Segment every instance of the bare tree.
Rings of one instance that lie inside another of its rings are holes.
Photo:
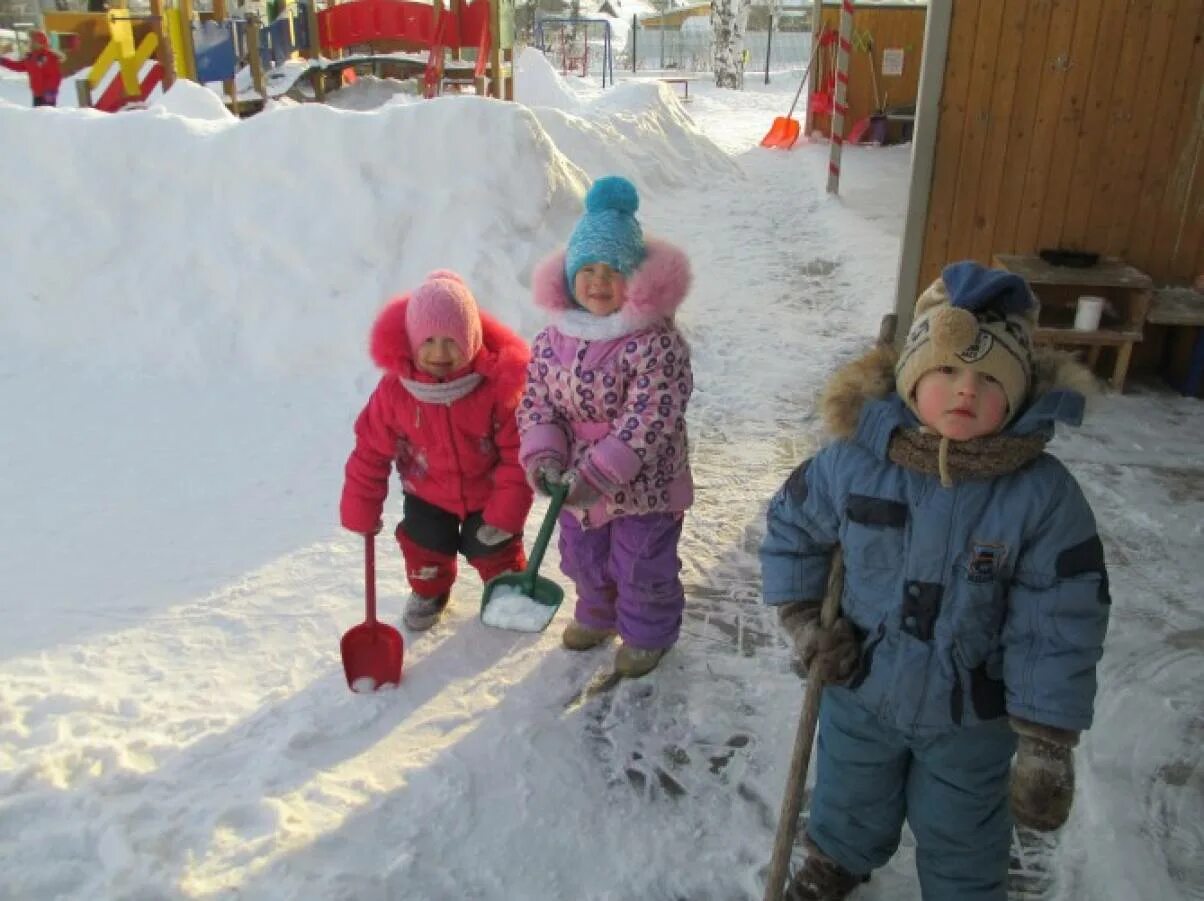
[[[741,87],[743,37],[747,15],[747,0],[712,0],[711,22],[714,39],[714,61],[713,65],[716,87],[735,89]]]

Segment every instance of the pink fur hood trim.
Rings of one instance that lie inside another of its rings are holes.
[[[624,306],[625,315],[643,320],[663,319],[671,318],[685,298],[691,284],[692,276],[688,259],[682,251],[667,242],[652,238],[645,238],[646,257],[627,281],[627,300]],[[535,305],[555,313],[579,309],[570,296],[565,273],[565,250],[562,248],[539,263],[533,273],[532,288]]]
[[[526,366],[530,356],[528,345],[522,338],[483,310],[479,312],[482,334],[482,348],[470,362],[468,369],[496,382],[499,389],[507,394],[520,391],[526,382]],[[369,354],[376,365],[387,372],[395,375],[429,381],[431,377],[421,374],[415,365],[406,330],[406,309],[411,295],[405,294],[387,303],[378,314],[371,331],[369,342]]]

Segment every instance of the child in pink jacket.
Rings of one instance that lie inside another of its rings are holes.
[[[625,178],[599,178],[586,197],[586,211],[575,228],[566,249],[543,262],[534,274],[534,301],[551,312],[552,323],[534,338],[526,392],[519,406],[520,461],[536,489],[546,493],[548,484],[560,482],[569,488],[559,525],[562,569],[577,585],[575,615],[562,637],[570,650],[593,648],[617,632],[623,641],[614,662],[617,673],[635,678],[651,671],[678,636],[684,605],[678,550],[684,512],[693,502],[685,412],[693,386],[689,350],[672,319],[690,284],[690,269],[684,254],[666,243],[645,238],[634,215],[638,207],[637,189]]]
[[[480,309],[465,282],[453,272],[441,270],[431,273],[419,287],[383,307],[373,327],[370,342],[372,359],[385,372],[355,424],[356,445],[347,462],[340,511],[342,524],[351,531],[372,535],[378,530],[393,468],[400,476],[404,502],[403,518],[396,531],[412,592],[403,620],[413,632],[430,628],[442,617],[457,574],[457,555],[463,555],[484,580],[525,567],[521,532],[534,496],[519,465],[515,410],[523,391],[528,348],[519,337]]]

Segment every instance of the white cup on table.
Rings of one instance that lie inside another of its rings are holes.
[[[1074,326],[1075,330],[1088,331],[1094,331],[1099,328],[1105,299],[1099,296],[1087,295],[1078,296]]]

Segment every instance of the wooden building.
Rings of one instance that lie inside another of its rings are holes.
[[[951,261],[969,258],[996,265],[1000,255],[1030,257],[1045,247],[1095,252],[1141,270],[1153,286],[1190,284],[1204,269],[1204,2],[1187,0],[932,0],[929,9],[907,221],[900,263],[897,337],[906,333],[916,295]]]
[[[650,13],[639,17],[639,23],[642,28],[651,29],[680,30],[683,24],[687,19],[699,17],[709,20],[712,6],[711,2],[700,2],[668,9],[663,13]]]

